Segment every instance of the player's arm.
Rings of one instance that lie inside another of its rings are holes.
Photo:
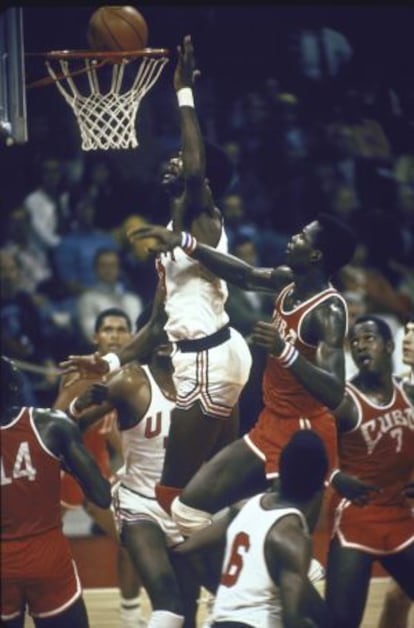
[[[319,306],[312,314],[311,324],[313,338],[308,341],[317,345],[316,359],[314,363],[305,358],[299,351],[284,340],[274,325],[262,321],[258,322],[253,331],[252,336],[253,341],[267,349],[270,354],[280,359],[282,365],[291,370],[304,388],[318,400],[331,409],[337,408],[343,397],[345,386],[345,374],[343,344],[346,327],[346,314],[342,304],[335,300],[331,300]]]
[[[203,229],[197,229],[196,223],[192,228],[194,219],[204,213],[210,216],[215,216],[215,209],[210,189],[206,184],[206,162],[205,149],[198,118],[194,105],[192,92],[194,84],[194,80],[198,73],[195,67],[194,51],[191,38],[188,34],[183,41],[183,45],[177,47],[178,59],[174,75],[174,86],[178,99],[181,131],[182,147],[183,177],[185,185],[183,197],[179,201],[179,210],[175,215],[175,221],[181,223],[174,225],[176,230],[186,230],[191,231],[203,241],[213,245],[217,242],[222,224],[208,221],[203,225]]]
[[[135,359],[144,360],[164,336],[164,326],[166,319],[164,304],[164,288],[160,281],[157,287],[150,319],[118,352],[112,352],[103,356],[96,353],[84,356],[70,355],[67,360],[60,363],[66,377],[65,386],[69,386],[80,379],[101,377]]]
[[[257,268],[232,255],[220,252],[208,245],[200,242],[187,233],[180,233],[171,231],[161,226],[154,225],[131,230],[127,233],[130,240],[148,238],[154,238],[158,242],[151,247],[152,252],[157,253],[169,251],[178,246],[194,258],[199,261],[209,270],[226,281],[246,290],[258,290],[269,291],[273,293],[278,292],[293,279],[292,270],[287,266],[281,266],[274,268]]]
[[[74,401],[72,407],[77,415],[77,419],[80,430],[84,432],[109,412],[116,409],[118,414],[118,424],[121,430],[129,428],[137,424],[145,413],[150,401],[150,396],[147,378],[141,367],[135,363],[125,365],[120,371],[113,374],[105,385],[101,383],[95,383]]]
[[[47,416],[48,422],[47,430],[44,434],[47,444],[55,454],[61,458],[67,470],[75,477],[81,486],[87,498],[102,508],[108,508],[111,501],[110,484],[101,474],[94,459],[84,446],[80,430],[72,420],[64,413],[58,410],[50,410]]]
[[[329,626],[328,613],[324,601],[310,582],[307,576],[310,564],[312,547],[310,537],[304,534],[296,515],[288,515],[281,520],[270,530],[265,543],[265,560],[270,575],[279,588],[281,597],[283,625],[287,628],[320,628]]]

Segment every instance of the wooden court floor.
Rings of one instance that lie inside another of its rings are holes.
[[[119,601],[118,589],[114,588],[98,588],[94,589],[85,589],[84,596],[88,612],[90,624],[90,628],[119,628],[119,619],[118,615]],[[383,598],[387,582],[387,578],[372,578],[371,583],[369,597],[363,621],[360,628],[376,628],[380,611],[382,606]],[[199,603],[198,620],[197,627],[201,628],[203,622],[206,615],[206,595],[203,591]],[[142,605],[144,617],[148,618],[150,610],[149,601],[144,591],[142,594]],[[409,628],[414,628],[414,607],[410,614]],[[29,617],[25,624],[25,628],[33,628],[33,623]],[[323,582],[317,584],[320,591],[323,586]]]

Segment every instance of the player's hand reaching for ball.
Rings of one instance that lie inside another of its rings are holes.
[[[182,46],[177,46],[178,59],[176,68],[174,74],[174,87],[176,91],[186,87],[192,88],[196,79],[200,75],[200,71],[196,68],[193,45],[190,35],[185,35]]]
[[[149,247],[148,252],[157,253],[169,251],[181,245],[182,236],[181,233],[171,231],[162,226],[150,225],[148,226],[139,228],[128,231],[127,235],[130,240],[152,238],[156,240],[157,242]]]
[[[381,492],[381,490],[378,486],[362,481],[357,477],[341,471],[339,471],[334,476],[332,480],[332,484],[339,494],[358,506],[363,506],[370,502],[373,494]]]
[[[64,387],[67,387],[80,379],[95,379],[109,373],[109,363],[101,357],[98,352],[93,354],[80,356],[74,355],[70,355],[66,360],[61,362],[59,366],[63,369],[63,374],[67,376],[65,379]]]

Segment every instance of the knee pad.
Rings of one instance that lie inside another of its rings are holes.
[[[171,504],[171,516],[183,536],[189,536],[193,533],[208,526],[212,523],[212,516],[210,513],[188,506],[180,501],[179,497],[176,497]]]

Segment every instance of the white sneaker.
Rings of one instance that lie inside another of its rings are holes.
[[[136,608],[128,610],[121,608],[120,613],[120,619],[119,628],[147,628],[147,621],[143,617],[141,612],[141,608]]]
[[[317,582],[325,578],[325,569],[319,561],[314,558],[312,558],[309,569],[308,574],[309,580],[313,583]]]

